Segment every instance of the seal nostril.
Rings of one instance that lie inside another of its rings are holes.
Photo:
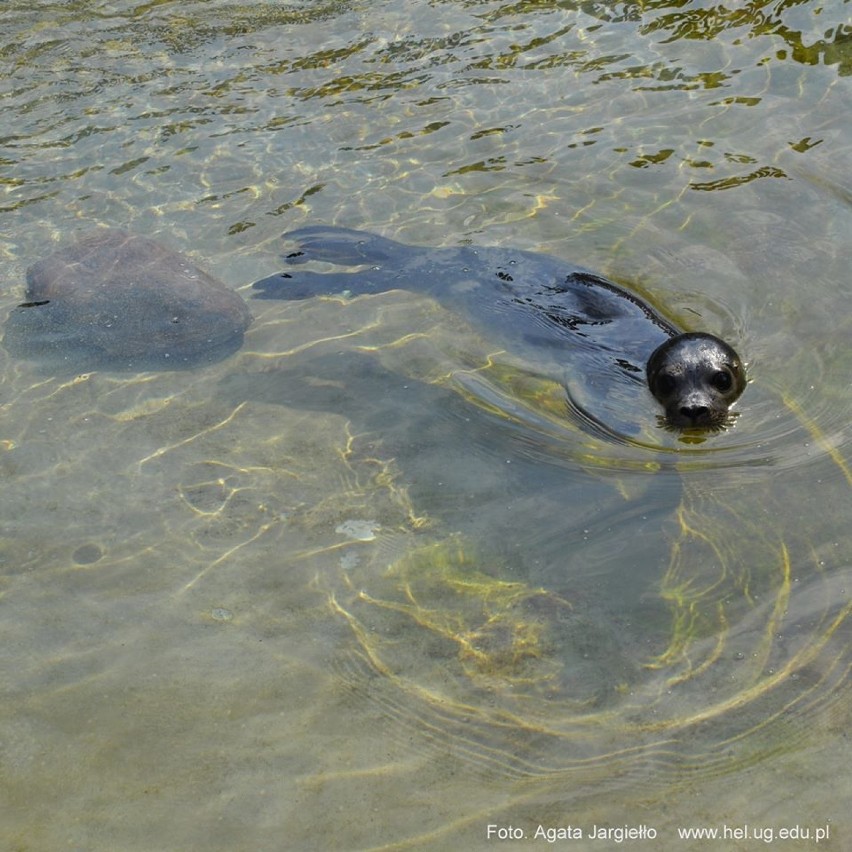
[[[695,422],[705,418],[709,412],[708,406],[696,405],[693,406],[682,406],[680,409],[680,414],[686,418]]]

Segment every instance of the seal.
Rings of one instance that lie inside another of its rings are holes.
[[[642,381],[665,411],[660,424],[670,429],[714,431],[730,425],[733,415],[729,409],[746,387],[745,365],[732,347],[713,335],[679,329],[633,292],[589,270],[544,254],[504,248],[430,248],[408,245],[362,231],[313,225],[283,235],[298,246],[283,257],[289,269],[254,283],[257,298],[296,300],[331,294],[369,295],[393,289],[408,289],[431,296],[450,309],[460,312],[508,347],[526,347],[536,357],[546,354],[561,364],[571,404],[595,423],[601,420],[588,407],[607,397],[611,410],[619,404],[624,386]],[[348,272],[317,272],[293,269],[312,260],[356,268]]]
[[[721,429],[729,419],[729,407],[742,393],[747,382],[742,362],[734,349],[719,338],[705,333],[691,332],[676,334],[659,346],[649,357],[646,369],[648,386],[656,400],[664,407],[666,422],[673,428],[694,428]]]
[[[97,368],[120,370],[189,368],[215,361],[239,349],[251,317],[244,299],[182,255],[149,238],[118,229],[98,229],[83,236],[75,242],[31,266],[27,271],[26,301],[14,308],[6,323],[3,344],[14,356],[34,359],[52,367],[68,367],[75,370]]]

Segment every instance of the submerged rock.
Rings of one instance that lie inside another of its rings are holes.
[[[75,370],[99,368],[127,370],[186,368],[220,360],[238,349],[252,317],[243,299],[182,255],[148,238],[113,228],[94,231],[27,269],[26,301],[11,312],[6,324],[3,344],[14,356],[36,359],[52,366],[65,365]]]

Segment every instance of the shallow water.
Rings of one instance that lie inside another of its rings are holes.
[[[566,415],[563,392],[520,353],[507,353],[427,299],[399,291],[358,299],[250,303],[255,320],[239,353],[209,368],[170,373],[54,375],[0,351],[2,496],[0,834],[5,848],[490,848],[488,825],[534,831],[571,825],[585,834],[574,848],[608,848],[590,836],[593,826],[650,826],[657,839],[625,839],[624,848],[730,849],[733,841],[680,840],[679,828],[749,829],[739,847],[805,848],[828,825],[827,850],[848,848],[850,523],[849,262],[851,241],[849,3],[753,3],[736,10],[705,3],[297,2],[11,3],[2,11],[3,137],[3,311],[21,301],[26,266],[95,225],[125,226],[182,252],[250,299],[250,282],[281,269],[282,232],[313,222],[358,227],[420,245],[498,244],[551,253],[631,284],[682,325],[721,333],[746,356],[751,378],[735,428],[696,445],[656,429],[649,409],[639,436],[621,443],[583,430]],[[810,829],[811,841],[781,841],[781,828]]]

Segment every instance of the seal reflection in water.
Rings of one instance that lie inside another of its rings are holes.
[[[298,244],[298,249],[284,256],[289,267],[313,261],[368,268],[346,273],[319,273],[292,269],[254,283],[258,298],[299,299],[344,292],[359,296],[401,288],[427,294],[452,310],[461,311],[491,338],[499,338],[509,349],[533,346],[537,354],[548,353],[563,365],[569,378],[582,376],[591,395],[605,393],[614,374],[620,381],[639,382],[644,378],[650,391],[665,410],[663,424],[672,429],[719,430],[731,422],[730,407],[744,391],[746,380],[743,362],[731,346],[713,335],[679,330],[634,293],[590,271],[546,255],[503,248],[429,248],[406,245],[365,232],[333,227],[313,226],[284,235]]]

